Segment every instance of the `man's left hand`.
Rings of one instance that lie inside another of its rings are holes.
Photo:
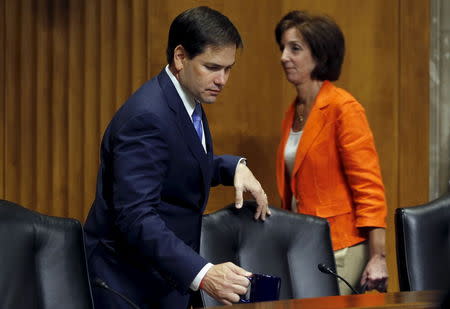
[[[270,209],[268,207],[268,201],[267,196],[264,191],[259,182],[254,176],[250,170],[245,164],[239,163],[236,169],[234,180],[235,191],[236,193],[235,202],[236,208],[241,208],[243,204],[243,192],[250,192],[255,199],[258,205],[254,216],[255,220],[260,219],[265,222],[266,215],[271,215]]]

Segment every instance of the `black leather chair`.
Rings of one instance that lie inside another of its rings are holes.
[[[437,199],[425,204],[414,207],[397,208],[395,216],[397,259],[400,290],[404,291],[437,290],[437,289],[446,290],[450,287],[450,193],[447,194]]]
[[[280,299],[291,299],[337,295],[339,291],[336,279],[319,271],[317,265],[323,263],[335,268],[335,264],[327,221],[321,218],[297,214],[271,207],[272,216],[264,222],[253,220],[256,203],[252,201],[246,201],[241,210],[235,209],[234,204],[203,217],[200,251],[201,255],[214,264],[230,261],[254,273],[261,273],[281,277]],[[206,307],[221,305],[205,293],[200,291],[202,305]]]
[[[86,263],[83,234],[81,224],[74,219],[51,217],[29,210],[11,202],[0,200],[0,308],[29,309],[88,309],[93,308],[91,292]]]

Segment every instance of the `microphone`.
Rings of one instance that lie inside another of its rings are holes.
[[[141,309],[128,298],[122,294],[108,286],[105,281],[104,281],[98,277],[94,279],[94,282],[96,286],[102,288],[111,292],[115,294],[125,301],[126,302],[133,308],[136,309]]]
[[[322,273],[329,274],[340,279],[341,280],[352,290],[354,294],[363,294],[365,291],[366,287],[367,286],[363,285],[360,292],[356,291],[350,283],[346,281],[343,277],[340,276],[331,269],[332,268],[322,263],[320,263],[319,265],[318,263],[318,268]]]

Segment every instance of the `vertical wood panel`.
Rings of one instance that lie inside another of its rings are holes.
[[[152,12],[153,12],[152,8],[155,7],[155,4],[148,1],[147,0],[146,11],[146,35],[145,39],[147,43],[146,48],[146,67],[147,79],[148,79],[153,75],[151,69],[151,63],[150,59],[152,58],[152,46],[151,48],[153,36],[152,35],[152,30],[154,25],[152,23]]]
[[[5,125],[6,121],[5,104],[6,100],[5,93],[5,34],[6,30],[5,9],[5,2],[1,0],[0,5],[0,46],[0,199],[5,199]]]
[[[29,160],[35,156],[35,124],[35,116],[36,104],[29,104],[35,99],[35,59],[34,55],[29,53],[30,50],[35,50],[34,13],[33,0],[21,0],[22,6],[20,16],[21,14],[22,25],[20,35],[20,86],[20,95],[17,99],[20,111],[20,117],[19,122],[20,130],[16,135],[20,144],[19,181],[20,203],[29,207],[35,204],[35,196],[34,183],[36,174],[34,160]]]
[[[116,109],[123,104],[130,94],[132,85],[130,77],[131,77],[131,40],[130,36],[131,30],[131,2],[127,0],[117,0],[117,12],[116,45],[115,47],[117,51],[116,64],[117,65],[115,95],[116,93]]]
[[[115,110],[116,100],[115,91],[116,71],[115,62],[117,54],[116,53],[115,43],[116,25],[116,8],[115,1],[101,1],[100,28],[100,91],[101,95],[99,99],[100,105],[100,131],[103,133]]]
[[[51,212],[58,216],[63,216],[67,215],[67,189],[69,184],[67,182],[68,177],[67,168],[68,164],[67,155],[68,150],[67,129],[68,118],[67,111],[68,65],[67,67],[68,51],[68,1],[54,0],[51,18],[53,22],[52,29],[52,33],[53,37],[52,44],[53,55],[52,60],[52,68],[53,74],[51,98],[52,103],[51,110],[51,137],[53,142],[51,152],[52,190],[53,199],[51,205]]]
[[[21,67],[20,62],[20,40],[16,39],[20,37],[21,19],[19,14],[20,10],[20,1],[9,1],[5,3],[6,13],[5,19],[6,23],[6,30],[5,53],[6,57],[5,70],[5,114],[7,115],[5,125],[5,198],[11,201],[20,203],[19,186],[19,172],[20,146],[18,134],[20,129],[20,122],[18,98],[20,97],[20,87],[19,72]]]
[[[131,46],[132,50],[131,59],[131,91],[135,91],[137,89],[149,78],[147,75],[147,59],[146,57],[148,45],[147,38],[147,4],[145,0],[136,0],[132,2],[131,34]]]
[[[68,63],[68,98],[67,102],[68,108],[68,132],[67,139],[69,140],[68,147],[68,153],[67,180],[70,184],[68,187],[68,198],[67,205],[69,217],[80,217],[84,214],[82,204],[84,201],[80,192],[83,192],[84,177],[83,170],[84,157],[81,150],[85,144],[83,130],[84,117],[83,108],[85,99],[83,95],[84,91],[84,71],[85,67],[81,65],[85,62],[84,57],[85,44],[84,39],[84,34],[90,31],[85,28],[86,23],[84,13],[84,1],[74,0],[70,0],[68,34],[69,40],[68,44],[69,48]]]
[[[400,42],[401,46],[400,53],[400,98],[399,121],[400,125],[399,132],[400,137],[399,142],[399,206],[407,206],[422,203],[428,201],[428,174],[429,162],[428,158],[429,128],[429,33],[429,27],[421,27],[417,25],[429,25],[429,2],[418,0],[400,0]]]
[[[37,44],[36,51],[36,99],[35,103],[37,107],[36,112],[36,177],[35,181],[36,189],[36,202],[35,209],[44,213],[50,213],[52,196],[51,193],[51,166],[53,166],[50,159],[51,148],[53,144],[50,136],[51,102],[51,80],[53,80],[51,59],[52,55],[51,49],[52,43],[51,29],[52,25],[50,11],[50,0],[37,1],[36,20],[36,40]]]
[[[99,21],[100,17],[98,2],[92,1],[85,1],[86,7],[85,13],[86,17],[85,48],[84,77],[85,84],[84,87],[84,101],[83,99],[84,113],[83,117],[84,123],[84,155],[84,173],[84,185],[82,193],[83,198],[81,207],[85,215],[89,209],[92,202],[99,160],[98,161],[100,135],[99,122],[100,118],[99,113],[99,107],[100,67],[99,51],[100,27]]]

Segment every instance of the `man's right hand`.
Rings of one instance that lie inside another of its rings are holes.
[[[201,288],[212,297],[226,305],[230,305],[239,301],[241,295],[245,294],[250,283],[248,277],[253,274],[230,262],[215,265],[210,268],[202,280]]]

